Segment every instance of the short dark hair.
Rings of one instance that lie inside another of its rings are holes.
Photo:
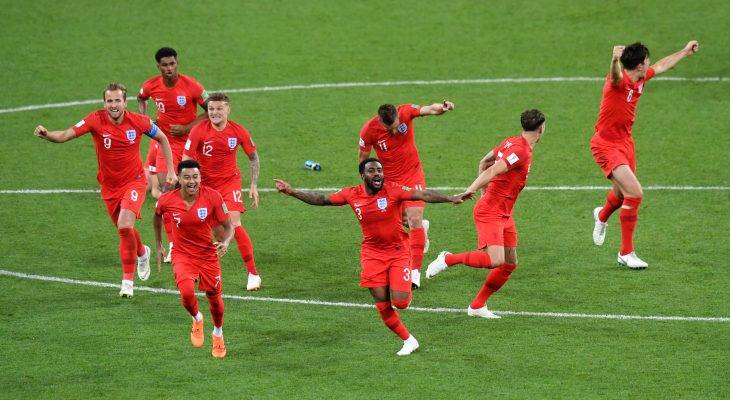
[[[380,163],[382,166],[382,164],[379,159],[370,157],[364,160],[359,164],[359,172],[361,175],[363,174],[365,169],[365,165],[369,163],[374,161]]]
[[[173,48],[169,47],[163,47],[156,51],[155,57],[156,61],[160,63],[162,58],[167,57],[175,57],[176,60],[177,58],[177,53]]]
[[[210,94],[206,100],[206,104],[211,101],[222,101],[228,103],[230,103],[229,98],[227,95],[222,92],[212,92],[214,93],[210,93]]]
[[[521,115],[521,122],[522,128],[526,131],[534,131],[538,129],[545,121],[545,115],[540,111],[536,109],[525,110]]]
[[[189,168],[196,168],[200,171],[200,165],[197,160],[191,159],[181,161],[178,165],[177,170],[178,175],[181,173],[182,169]]]
[[[643,63],[645,59],[649,56],[649,49],[640,42],[637,42],[625,47],[620,58],[621,63],[625,69],[632,70],[636,68],[639,64]]]
[[[378,114],[380,119],[382,123],[388,126],[392,125],[397,117],[397,110],[395,106],[391,104],[382,104],[378,109]]]
[[[126,100],[127,88],[123,84],[115,82],[111,82],[113,83],[108,84],[106,88],[104,89],[103,94],[103,100],[106,100],[106,92],[108,91],[112,91],[121,90],[123,94],[124,99]]]

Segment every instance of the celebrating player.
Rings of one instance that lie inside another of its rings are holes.
[[[649,265],[639,258],[634,251],[633,237],[638,215],[638,211],[643,195],[642,187],[636,176],[635,150],[632,132],[637,104],[644,90],[645,83],[656,75],[664,73],[673,67],[682,59],[692,55],[698,51],[698,41],[689,41],[683,49],[662,59],[650,67],[649,51],[642,43],[635,43],[628,46],[615,46],[609,72],[605,81],[599,116],[595,126],[595,133],[591,140],[590,145],[594,159],[608,179],[612,181],[613,186],[607,195],[605,206],[594,208],[593,215],[595,221],[593,235],[594,243],[600,246],[604,243],[608,219],[614,211],[620,208],[621,244],[617,260],[619,264],[634,269],[644,269]]]
[[[377,157],[382,161],[386,178],[392,182],[422,190],[426,188],[425,177],[416,146],[414,130],[412,120],[417,117],[432,115],[440,115],[454,109],[454,103],[447,101],[422,107],[414,104],[403,105],[396,107],[390,104],[384,104],[379,107],[377,116],[365,123],[360,132],[359,147],[359,162],[371,156],[371,150],[374,146]],[[424,203],[420,201],[405,201],[404,206],[404,212],[410,229],[409,240],[413,284],[414,288],[420,287],[420,269],[422,265],[423,256],[428,250],[428,237],[429,221],[423,219]]]
[[[486,303],[490,296],[504,285],[517,266],[517,231],[512,214],[514,205],[521,191],[525,186],[531,164],[533,148],[545,132],[545,116],[539,110],[533,109],[521,113],[521,123],[523,130],[519,135],[506,138],[496,147],[487,153],[479,164],[479,175],[468,188],[465,193],[472,194],[486,187],[485,193],[474,207],[473,215],[478,237],[478,250],[456,254],[442,251],[434,261],[429,264],[426,273],[427,278],[431,278],[453,265],[462,264],[475,268],[487,268],[491,269],[483,286],[467,309],[468,316],[489,318],[501,318],[487,309]]]
[[[187,136],[193,126],[206,117],[205,113],[196,116],[197,104],[205,110],[205,101],[207,94],[202,85],[192,77],[178,73],[177,53],[173,48],[163,47],[156,52],[155,57],[160,74],[144,82],[137,97],[139,112],[143,114],[147,114],[147,100],[153,98],[157,111],[157,123],[162,131],[168,135],[174,159],[174,169],[180,161]],[[158,154],[158,158],[156,162],[158,181],[161,188],[164,184],[168,170],[162,161],[162,155]],[[173,245],[171,230],[171,221],[165,220],[165,227],[170,243],[170,250]],[[164,261],[169,262],[170,252]]]
[[[224,93],[212,93],[207,101],[208,118],[196,126],[191,132],[184,151],[183,159],[194,158],[200,162],[203,170],[203,183],[220,192],[229,210],[239,251],[248,272],[247,290],[251,291],[258,290],[261,286],[261,278],[257,271],[254,257],[252,241],[241,223],[241,216],[246,210],[242,197],[241,175],[237,165],[237,147],[240,145],[250,160],[250,186],[249,195],[253,209],[258,207],[259,197],[257,189],[257,182],[259,174],[259,158],[249,132],[242,126],[228,119],[230,111],[229,99]]]
[[[134,228],[135,220],[141,218],[140,210],[146,196],[146,183],[140,155],[140,147],[141,135],[144,134],[159,142],[167,166],[172,169],[172,157],[168,139],[147,116],[126,111],[126,87],[118,83],[110,83],[103,92],[104,109],[93,112],[72,127],[64,131],[48,131],[44,126],[38,126],[34,132],[36,136],[55,143],[63,143],[91,132],[95,145],[99,168],[97,178],[101,188],[101,196],[106,205],[109,216],[117,227],[120,240],[119,249],[123,272],[120,297],[133,297],[133,282],[136,262],[137,273],[141,280],[146,280],[149,276],[149,247],[142,244],[139,232]],[[174,172],[166,177],[167,185],[173,185],[178,181]]]
[[[180,188],[164,194],[157,201],[154,222],[155,237],[158,251],[162,250],[161,231],[163,215],[168,213],[175,222],[173,228],[176,241],[174,246],[173,269],[176,284],[179,290],[182,304],[192,317],[191,343],[195,347],[202,347],[204,343],[204,326],[202,313],[198,310],[198,303],[195,292],[195,283],[206,293],[214,326],[212,334],[212,356],[219,358],[225,357],[226,350],[222,332],[224,308],[222,297],[222,286],[221,269],[219,257],[225,254],[233,235],[233,230],[225,203],[218,192],[205,186],[201,186],[201,176],[200,165],[194,160],[186,160],[178,163],[178,174],[180,178]],[[213,244],[211,231],[215,233],[217,242]]]
[[[402,323],[398,314],[393,308],[404,309],[408,307],[412,299],[411,282],[412,272],[409,266],[409,251],[407,247],[407,238],[401,222],[401,206],[404,201],[423,201],[431,203],[450,202],[456,204],[462,203],[470,195],[447,196],[431,190],[416,190],[393,183],[385,182],[382,164],[377,159],[368,158],[359,163],[359,171],[364,184],[345,188],[328,196],[319,193],[294,189],[286,182],[276,179],[277,190],[311,205],[323,206],[327,205],[340,206],[347,204],[351,206],[362,228],[363,238],[361,249],[361,272],[360,287],[368,288],[375,301],[375,306],[386,326],[400,337],[405,342],[397,355],[409,355],[418,348],[419,344]]]

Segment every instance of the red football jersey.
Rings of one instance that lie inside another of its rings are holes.
[[[173,152],[179,156],[182,154],[182,148],[187,138],[186,136],[170,136],[170,125],[184,125],[193,121],[197,116],[197,106],[204,104],[207,94],[202,85],[193,78],[180,73],[174,87],[166,87],[162,76],[158,75],[144,82],[140,90],[138,97],[145,100],[152,98],[157,110],[157,124],[168,137]]]
[[[627,139],[632,136],[632,127],[635,120],[636,107],[644,89],[644,84],[655,76],[655,69],[649,68],[644,78],[640,79],[636,82],[632,82],[625,70],[622,70],[622,78],[617,86],[612,86],[610,74],[606,77],[603,89],[603,93],[600,108],[599,116],[595,126],[595,133],[605,140],[614,141],[618,141]]]
[[[144,175],[140,152],[140,142],[142,133],[154,138],[158,131],[157,127],[148,116],[126,111],[122,121],[119,125],[114,124],[110,119],[106,110],[98,110],[90,114],[76,124],[73,128],[77,138],[91,131],[95,146],[99,168],[97,178],[102,190],[102,197],[106,198],[116,190],[139,178]]]
[[[165,193],[157,200],[155,214],[162,216],[168,213],[174,222],[173,229],[173,259],[185,258],[195,260],[216,261],[218,257],[213,242],[212,228],[216,227],[229,218],[227,209],[220,194],[213,189],[200,185],[198,197],[192,206],[188,209],[181,196],[181,188]]]
[[[144,168],[147,168],[149,172],[154,173],[157,171],[156,166],[156,161],[159,149],[159,144],[157,141],[153,141],[150,145],[148,151],[144,165]]]
[[[377,157],[382,163],[385,177],[392,182],[407,182],[416,181],[425,182],[423,169],[416,146],[413,124],[413,119],[420,116],[420,106],[414,104],[398,105],[398,114],[399,120],[398,133],[394,134],[389,133],[380,121],[377,115],[364,124],[360,133],[359,145],[361,150],[368,152],[374,147]]]
[[[529,143],[522,135],[507,138],[494,148],[495,162],[502,159],[509,169],[504,173],[496,176],[489,182],[485,190],[485,195],[481,197],[475,206],[475,210],[481,213],[492,214],[499,216],[507,216],[511,215],[513,207],[520,193],[525,186],[531,165],[532,149]]]
[[[402,212],[401,205],[402,201],[411,199],[411,189],[391,182],[385,182],[381,190],[373,195],[368,195],[364,184],[344,188],[337,192],[330,195],[328,200],[334,205],[339,205],[349,204],[353,210],[361,226],[363,236],[361,252],[365,254],[376,253],[390,253],[397,247],[407,246],[407,236],[403,228],[401,217]]]
[[[237,149],[240,145],[248,156],[257,150],[249,132],[241,125],[229,120],[223,130],[219,131],[215,129],[208,118],[195,126],[191,131],[183,154],[197,160],[201,166],[201,173],[204,184],[217,188],[233,180],[240,180],[240,173],[237,163]]]

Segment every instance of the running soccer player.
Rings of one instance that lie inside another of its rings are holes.
[[[465,194],[473,194],[486,187],[484,194],[474,207],[473,216],[477,231],[477,250],[455,254],[443,250],[427,268],[426,277],[430,279],[450,266],[462,264],[475,268],[487,268],[491,269],[482,287],[466,311],[469,316],[488,318],[501,318],[489,310],[486,305],[490,296],[504,285],[517,266],[517,248],[518,238],[513,213],[513,207],[526,183],[531,164],[533,148],[545,132],[545,115],[537,109],[524,111],[521,115],[522,132],[516,136],[508,137],[483,157],[479,164],[480,174],[466,190]]]
[[[248,131],[242,126],[228,119],[230,112],[230,100],[224,93],[212,93],[207,101],[208,118],[197,125],[191,132],[184,149],[183,159],[197,159],[203,168],[203,184],[220,192],[229,210],[239,251],[248,272],[247,290],[251,291],[258,290],[261,286],[262,281],[256,267],[252,242],[247,232],[241,224],[241,216],[246,210],[243,202],[241,176],[237,163],[237,148],[240,146],[249,158],[250,172],[249,197],[253,208],[258,208],[259,196],[257,189],[257,182],[259,174],[259,158],[254,144]]]
[[[359,163],[370,157],[373,146],[377,156],[382,162],[385,175],[389,181],[421,190],[426,188],[425,176],[416,146],[413,119],[421,116],[440,115],[454,109],[454,105],[450,100],[422,107],[414,104],[401,105],[397,107],[390,104],[384,104],[379,107],[377,115],[365,123],[360,132],[359,145]],[[423,255],[428,251],[429,243],[428,237],[429,221],[423,219],[424,201],[406,201],[404,205],[404,213],[410,229],[409,237],[410,259],[410,266],[413,270],[412,279],[414,288],[420,287],[420,269],[422,265]]]
[[[94,141],[99,167],[97,179],[101,187],[101,196],[106,205],[109,216],[117,227],[120,240],[119,251],[123,270],[120,297],[133,297],[134,272],[136,267],[140,280],[146,280],[150,275],[149,264],[150,248],[142,244],[140,233],[134,228],[135,220],[141,218],[140,210],[146,196],[146,182],[140,155],[141,134],[146,135],[159,143],[167,166],[172,169],[172,157],[168,139],[147,116],[126,111],[126,87],[118,83],[111,83],[103,91],[104,109],[93,112],[72,127],[64,131],[50,131],[40,125],[34,130],[36,136],[54,143],[64,143],[90,132]],[[166,181],[167,185],[173,185],[178,181],[175,172],[167,176]]]
[[[192,127],[206,117],[205,113],[196,114],[198,104],[205,112],[205,101],[207,94],[202,85],[192,77],[178,73],[177,53],[173,48],[163,47],[156,52],[155,58],[160,75],[151,78],[144,82],[137,97],[139,112],[147,115],[147,100],[151,98],[154,102],[157,110],[157,118],[156,122],[161,130],[168,136],[173,155],[174,169],[181,159],[185,142]],[[163,188],[168,170],[162,160],[162,155],[158,153],[158,158],[156,162],[159,187]],[[169,239],[173,238],[170,234],[172,222],[166,220],[164,225]],[[164,262],[169,262],[169,252]],[[171,250],[173,243],[171,239],[169,245]]]
[[[225,358],[226,350],[223,335],[224,304],[222,298],[222,281],[220,259],[226,252],[233,235],[233,230],[225,203],[218,192],[201,184],[201,176],[200,165],[194,160],[184,160],[178,164],[178,174],[180,178],[180,188],[164,194],[157,201],[154,220],[155,241],[159,252],[162,248],[161,234],[163,214],[169,214],[174,221],[173,227],[176,243],[174,247],[173,268],[176,284],[180,293],[181,303],[193,319],[190,337],[193,347],[202,347],[204,343],[204,329],[203,315],[199,310],[195,290],[196,281],[200,290],[205,291],[214,327],[212,334],[212,355],[217,358]],[[217,236],[214,244],[212,231]]]
[[[403,324],[395,308],[406,309],[413,298],[411,285],[412,271],[409,266],[409,251],[407,245],[407,237],[402,224],[402,204],[407,201],[423,201],[431,203],[461,203],[471,196],[466,194],[447,196],[431,190],[415,190],[395,183],[385,182],[382,163],[374,158],[368,158],[360,162],[359,169],[363,184],[344,188],[337,192],[328,196],[320,193],[295,189],[283,180],[275,179],[277,191],[296,198],[308,204],[323,206],[327,205],[338,206],[349,204],[353,210],[361,226],[363,237],[360,260],[361,264],[360,287],[368,288],[375,301],[375,306],[386,326],[403,340],[403,345],[397,355],[409,355],[419,347],[419,343]]]
[[[620,207],[621,244],[617,260],[619,264],[632,269],[644,269],[649,265],[635,254],[633,243],[633,236],[643,195],[642,187],[636,176],[636,161],[632,128],[639,99],[643,93],[646,81],[673,68],[680,60],[697,52],[699,48],[698,41],[689,41],[683,49],[662,59],[650,67],[649,50],[642,44],[637,42],[628,46],[614,46],[609,72],[605,81],[598,119],[595,126],[595,132],[590,142],[591,151],[594,159],[606,177],[612,181],[612,188],[608,192],[604,206],[593,209],[594,223],[593,239],[595,244],[600,246],[604,243],[608,218]]]

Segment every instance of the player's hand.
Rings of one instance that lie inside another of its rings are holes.
[[[178,178],[176,174],[172,171],[168,171],[167,173],[166,182],[167,189],[164,191],[173,190],[178,182]]]
[[[699,49],[699,45],[698,41],[694,40],[688,42],[684,49],[686,56],[690,56],[696,53]]]
[[[618,45],[620,46],[614,46],[613,49],[613,59],[615,60],[619,60],[625,48],[625,46]]]
[[[46,128],[41,125],[40,125],[35,128],[34,133],[35,136],[45,139],[47,138],[47,134],[48,132]]]
[[[176,136],[184,136],[187,132],[188,134],[188,130],[186,125],[171,125],[170,127],[170,131],[171,135]]]
[[[161,268],[163,257],[166,255],[164,247],[161,242],[157,244],[156,258],[157,268],[157,272],[159,273],[161,272]]]
[[[251,204],[252,208],[256,209],[258,207],[259,203],[259,195],[256,184],[251,184],[249,194],[249,199],[251,199]]]
[[[214,244],[216,248],[216,252],[219,257],[221,257],[227,253],[227,250],[229,246],[229,242],[224,241],[222,242],[215,242]]]
[[[451,202],[454,204],[460,204],[469,199],[473,198],[474,194],[474,192],[470,192],[466,191],[465,192],[458,194],[454,196],[454,201]]]
[[[442,104],[443,113],[444,112],[453,110],[455,106],[453,102],[446,100],[444,100]]]
[[[286,182],[280,179],[274,179],[274,180],[276,184],[276,189],[280,192],[289,195],[291,192],[291,185]]]

